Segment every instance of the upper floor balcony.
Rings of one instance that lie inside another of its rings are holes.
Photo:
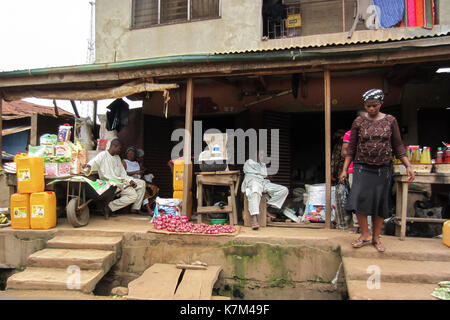
[[[367,43],[376,43],[439,36],[450,34],[450,1],[446,0],[241,0],[96,0],[96,63],[178,55],[230,53],[290,49],[302,49],[335,45],[349,45]],[[413,9],[411,3],[418,4]]]

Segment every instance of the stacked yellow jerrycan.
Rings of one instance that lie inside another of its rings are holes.
[[[179,158],[174,161],[173,172],[173,190],[174,188],[173,198],[183,199],[183,190],[184,168],[184,158]],[[190,220],[192,212],[192,163],[189,167],[189,175],[190,179],[189,188],[189,201],[190,205],[188,209],[188,216]]]
[[[447,220],[443,225],[443,242],[446,246],[450,247],[450,220]]]
[[[11,225],[13,229],[48,229],[56,226],[56,195],[52,192],[44,192],[45,188],[45,171],[43,157],[29,157],[24,153],[20,153],[15,156],[17,174],[17,183],[18,193],[12,195],[10,201]]]
[[[57,219],[56,210],[56,196],[54,192],[45,191],[47,192],[38,192],[31,194],[30,201],[31,216],[30,223],[32,229],[48,229],[52,228],[56,226]]]
[[[11,227],[14,229],[30,229],[30,194],[24,194],[16,193],[11,195],[10,200],[10,207]]]

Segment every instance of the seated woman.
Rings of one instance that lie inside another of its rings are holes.
[[[137,178],[142,179],[144,178],[145,170],[138,161],[137,158],[138,150],[134,147],[129,147],[126,151],[126,158],[122,160],[122,163],[129,176]],[[149,215],[153,215],[150,206],[156,198],[157,193],[158,195],[159,188],[146,182],[146,191],[143,202],[143,206],[145,206],[147,211]]]

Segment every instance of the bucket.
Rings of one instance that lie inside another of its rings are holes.
[[[30,194],[22,194],[16,193],[11,195],[10,200],[10,209],[11,225],[12,229],[30,229]]]
[[[45,188],[45,182],[44,177],[45,171],[44,162],[42,157],[28,157],[27,154],[17,154],[14,159],[15,159],[17,174],[17,183],[18,193],[26,193],[43,192]]]
[[[216,224],[220,224],[222,225],[226,223],[227,221],[227,219],[210,219],[211,224],[216,225]]]
[[[31,194],[30,200],[31,219],[31,229],[48,229],[52,228],[56,226],[57,217],[56,212],[56,196],[54,192],[38,192]]]

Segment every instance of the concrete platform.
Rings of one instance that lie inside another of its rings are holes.
[[[102,270],[106,273],[114,263],[114,259],[115,255],[113,251],[93,249],[63,249],[47,248],[34,253],[28,258],[28,267],[49,268],[62,268],[66,269],[70,266],[76,266],[84,270]]]
[[[282,290],[290,291],[288,299],[294,295],[304,300],[305,284],[315,284],[312,293],[319,284],[328,285],[336,275],[342,257],[349,259],[343,269],[349,271],[350,277],[347,281],[350,299],[374,299],[382,295],[384,299],[397,299],[405,291],[404,299],[429,299],[428,288],[437,286],[437,281],[448,280],[447,273],[440,272],[445,268],[449,271],[450,249],[443,244],[441,239],[407,238],[401,242],[398,237],[382,236],[382,240],[387,252],[379,253],[372,245],[354,250],[350,243],[359,236],[351,234],[347,231],[319,229],[268,227],[255,231],[250,228],[241,226],[241,232],[236,236],[169,235],[149,233],[152,227],[148,218],[137,215],[122,215],[106,220],[100,216],[92,216],[87,226],[80,228],[74,228],[64,219],[59,218],[57,227],[49,230],[14,230],[9,227],[0,229],[0,263],[19,265],[9,260],[16,256],[18,247],[31,246],[24,252],[30,254],[41,249],[41,242],[49,247],[63,249],[84,249],[86,237],[93,238],[86,241],[102,250],[108,249],[108,245],[114,246],[113,237],[123,237],[121,258],[113,268],[111,275],[111,284],[124,286],[141,275],[147,268],[156,263],[177,263],[181,260],[189,261],[200,260],[209,264],[220,264],[224,266],[223,277],[229,285],[237,285],[244,280],[248,286],[275,285],[275,290],[280,290],[278,285],[284,281],[296,285],[297,289],[286,286]],[[368,264],[382,266],[382,274],[387,290],[382,293],[375,291],[370,295],[367,291],[365,281],[370,275],[366,273]],[[394,281],[405,281],[403,288],[421,288],[424,283],[407,283],[411,271],[417,281],[426,281],[424,288],[410,294],[402,289],[394,289]],[[97,237],[106,237],[111,238],[107,245],[93,239]],[[257,290],[240,288],[251,299],[251,294]],[[429,270],[433,270],[434,276],[429,276]],[[388,295],[389,288],[392,288],[392,295]],[[324,294],[313,297],[321,299]],[[363,259],[357,262],[350,259]],[[406,268],[402,271],[396,267]],[[117,283],[119,277],[122,283]]]
[[[374,267],[379,268],[380,282],[408,283],[425,283],[437,285],[438,282],[450,279],[450,262],[436,261],[419,261],[405,260],[383,259],[368,259],[343,257],[343,264],[347,281],[356,280],[366,280],[374,273],[369,267]]]
[[[434,284],[410,283],[398,283],[382,282],[379,289],[369,289],[366,282],[361,280],[351,280],[346,282],[349,295],[353,300],[439,300],[430,295],[437,286]]]
[[[121,242],[123,238],[118,236],[114,237],[107,237],[91,236],[87,237],[83,236],[57,236],[47,241],[47,248],[72,249],[93,249],[115,251],[119,251]]]
[[[0,291],[0,300],[125,300],[124,298],[120,297],[102,296],[98,296],[77,291],[70,290],[60,290],[56,291],[52,290],[20,290],[11,289],[4,291]]]
[[[7,283],[7,289],[36,290],[68,290],[68,283],[72,284],[71,279],[76,279],[70,277],[74,275],[65,269],[57,268],[40,268],[28,267],[25,271],[15,274],[8,278]],[[88,294],[94,290],[95,286],[104,274],[103,270],[81,270],[80,277],[79,288],[74,289]]]

